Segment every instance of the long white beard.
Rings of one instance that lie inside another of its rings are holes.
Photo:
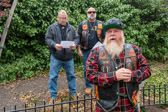
[[[116,41],[118,42],[114,41],[115,42],[111,41],[113,42],[108,42],[108,38],[109,39],[114,37],[111,37],[105,38],[104,43],[103,43],[109,55],[110,53],[112,59],[114,56],[119,56],[122,51],[123,51],[123,47],[125,42],[125,38],[123,34],[122,38],[122,41]]]

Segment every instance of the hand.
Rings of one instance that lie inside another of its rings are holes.
[[[76,47],[75,44],[71,45],[70,48],[71,50],[75,50]]]
[[[63,47],[59,44],[56,44],[55,47],[57,50],[61,50],[62,48]]]
[[[83,54],[81,50],[79,48],[78,50],[78,56],[81,56],[79,57],[83,56]]]
[[[131,74],[132,74],[131,70],[123,68],[119,69],[116,71],[116,76],[118,81],[123,80],[125,82],[130,82],[131,80]]]

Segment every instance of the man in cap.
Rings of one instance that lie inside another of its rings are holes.
[[[104,23],[101,21],[96,19],[96,10],[92,7],[87,10],[87,14],[88,20],[83,21],[79,24],[78,29],[78,33],[80,38],[80,42],[78,46],[78,56],[82,56],[84,68],[84,72],[85,84],[86,88],[85,90],[85,94],[87,95],[91,94],[92,83],[91,85],[86,78],[86,61],[88,57],[91,50],[98,41],[102,42],[104,38],[104,34],[105,36],[103,29]]]
[[[104,29],[106,33],[104,42],[102,46],[97,47],[92,50],[88,58],[86,68],[86,77],[88,78],[89,82],[95,85],[96,99],[96,111],[99,112],[109,111],[118,112],[137,112],[137,93],[139,89],[139,84],[144,80],[151,76],[150,69],[146,59],[142,54],[141,50],[138,46],[131,44],[129,44],[125,43],[125,40],[123,28],[123,24],[120,19],[111,19],[106,22],[104,27],[102,28]]]

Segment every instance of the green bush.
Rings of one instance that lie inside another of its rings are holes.
[[[90,7],[96,8],[97,12],[97,18],[105,22],[109,19],[114,17],[119,18],[124,22],[124,30],[126,37],[126,42],[135,44],[141,47],[144,54],[148,59],[155,59],[160,60],[166,55],[167,57],[168,43],[168,38],[167,40],[168,32],[167,33],[168,25],[168,13],[167,2],[163,0],[162,1],[158,0],[99,0],[90,1],[86,0],[61,0],[23,0],[18,2],[11,23],[8,34],[2,54],[0,61],[1,64],[0,71],[2,75],[0,75],[0,80],[7,82],[8,81],[12,81],[20,77],[24,78],[33,76],[39,71],[43,71],[49,67],[49,51],[44,39],[47,27],[51,24],[57,21],[57,14],[58,10],[63,9],[67,11],[68,15],[68,19],[69,23],[73,25],[77,28],[79,23],[87,18],[86,14],[86,10]],[[81,58],[77,57],[77,52],[75,51],[74,59],[76,63],[81,63]],[[2,32],[5,24],[5,19],[1,18],[2,27],[0,27],[0,32]],[[27,62],[24,64],[25,60]]]
[[[17,59],[16,61],[11,64],[10,63],[6,64],[4,64],[1,66],[0,67],[1,76],[0,74],[0,80],[2,80],[1,84],[5,84],[9,81],[13,81],[20,77],[22,77],[22,79],[31,78],[33,76],[34,76],[39,73],[46,68],[47,68],[48,65],[45,63],[43,62],[45,62],[43,58],[39,59],[35,57],[34,57],[32,53],[28,53],[30,54],[26,54],[21,58]],[[48,59],[47,61],[49,61]]]

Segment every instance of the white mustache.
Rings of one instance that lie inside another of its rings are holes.
[[[107,39],[110,39],[108,40],[115,39],[117,38],[114,36],[112,36]]]

